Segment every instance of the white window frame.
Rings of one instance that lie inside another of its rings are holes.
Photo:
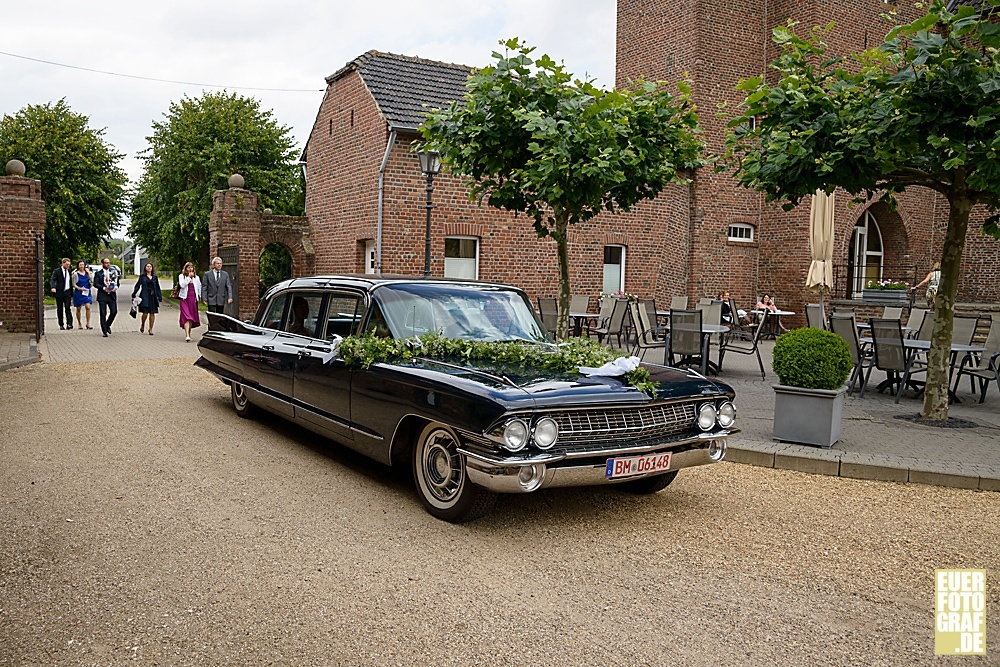
[[[729,241],[739,243],[753,243],[755,240],[755,229],[753,224],[736,222],[729,224],[727,233]],[[734,236],[733,233],[734,229],[739,230],[749,230],[749,237]]]
[[[612,247],[621,249],[621,262],[619,266],[619,282],[620,286],[618,289],[623,292],[626,292],[625,281],[625,270],[627,258],[627,247],[622,244],[605,244],[602,248],[602,266],[605,267],[604,272],[606,274],[608,266],[613,266],[603,262],[603,256],[607,248]],[[606,284],[601,284],[606,293],[613,293],[615,290],[608,291]],[[602,283],[604,275],[602,273]]]
[[[454,235],[449,235],[445,237],[445,248],[447,245],[447,240],[451,239],[464,240],[471,240],[475,242],[475,255],[474,259],[475,273],[473,280],[479,280],[480,259],[481,247],[481,238],[476,236]],[[449,258],[445,255],[444,260],[445,267],[443,275],[447,278],[455,276],[448,276],[448,271],[449,259],[458,259],[466,262],[469,258]]]
[[[376,241],[373,239],[367,239],[365,242],[365,248],[364,252],[365,258],[364,271],[366,275],[376,274],[376,261],[375,257],[376,253]]]

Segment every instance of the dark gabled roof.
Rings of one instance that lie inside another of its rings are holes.
[[[993,15],[997,10],[986,0],[949,0],[946,7],[947,11],[954,13],[959,6],[966,5],[973,7],[980,15]]]
[[[440,62],[371,50],[351,62],[325,79],[329,85],[351,71],[357,71],[374,98],[377,105],[391,127],[402,130],[416,130],[423,122],[426,104],[429,108],[442,108],[464,95],[466,80],[473,69],[467,66]]]

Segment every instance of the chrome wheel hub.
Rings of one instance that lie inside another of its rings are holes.
[[[422,459],[423,476],[427,483],[428,491],[440,501],[445,502],[453,500],[461,489],[464,473],[461,460],[452,437],[445,431],[436,431],[430,435],[425,443]]]

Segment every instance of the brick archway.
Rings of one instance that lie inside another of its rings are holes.
[[[315,256],[307,217],[279,216],[258,210],[259,199],[256,193],[242,188],[231,187],[226,190],[216,191],[213,197],[213,208],[209,220],[210,247],[212,254],[217,254],[222,247],[239,246],[239,319],[249,319],[255,314],[258,304],[259,259],[262,250],[268,243],[278,243],[288,249],[292,256],[293,276],[311,275],[314,271]]]

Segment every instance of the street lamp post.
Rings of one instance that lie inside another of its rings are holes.
[[[435,151],[420,151],[418,154],[422,172],[427,176],[427,183],[426,190],[427,194],[425,207],[426,213],[424,278],[430,277],[431,220],[433,181],[434,176],[440,172],[441,168],[441,162],[439,153]]]

